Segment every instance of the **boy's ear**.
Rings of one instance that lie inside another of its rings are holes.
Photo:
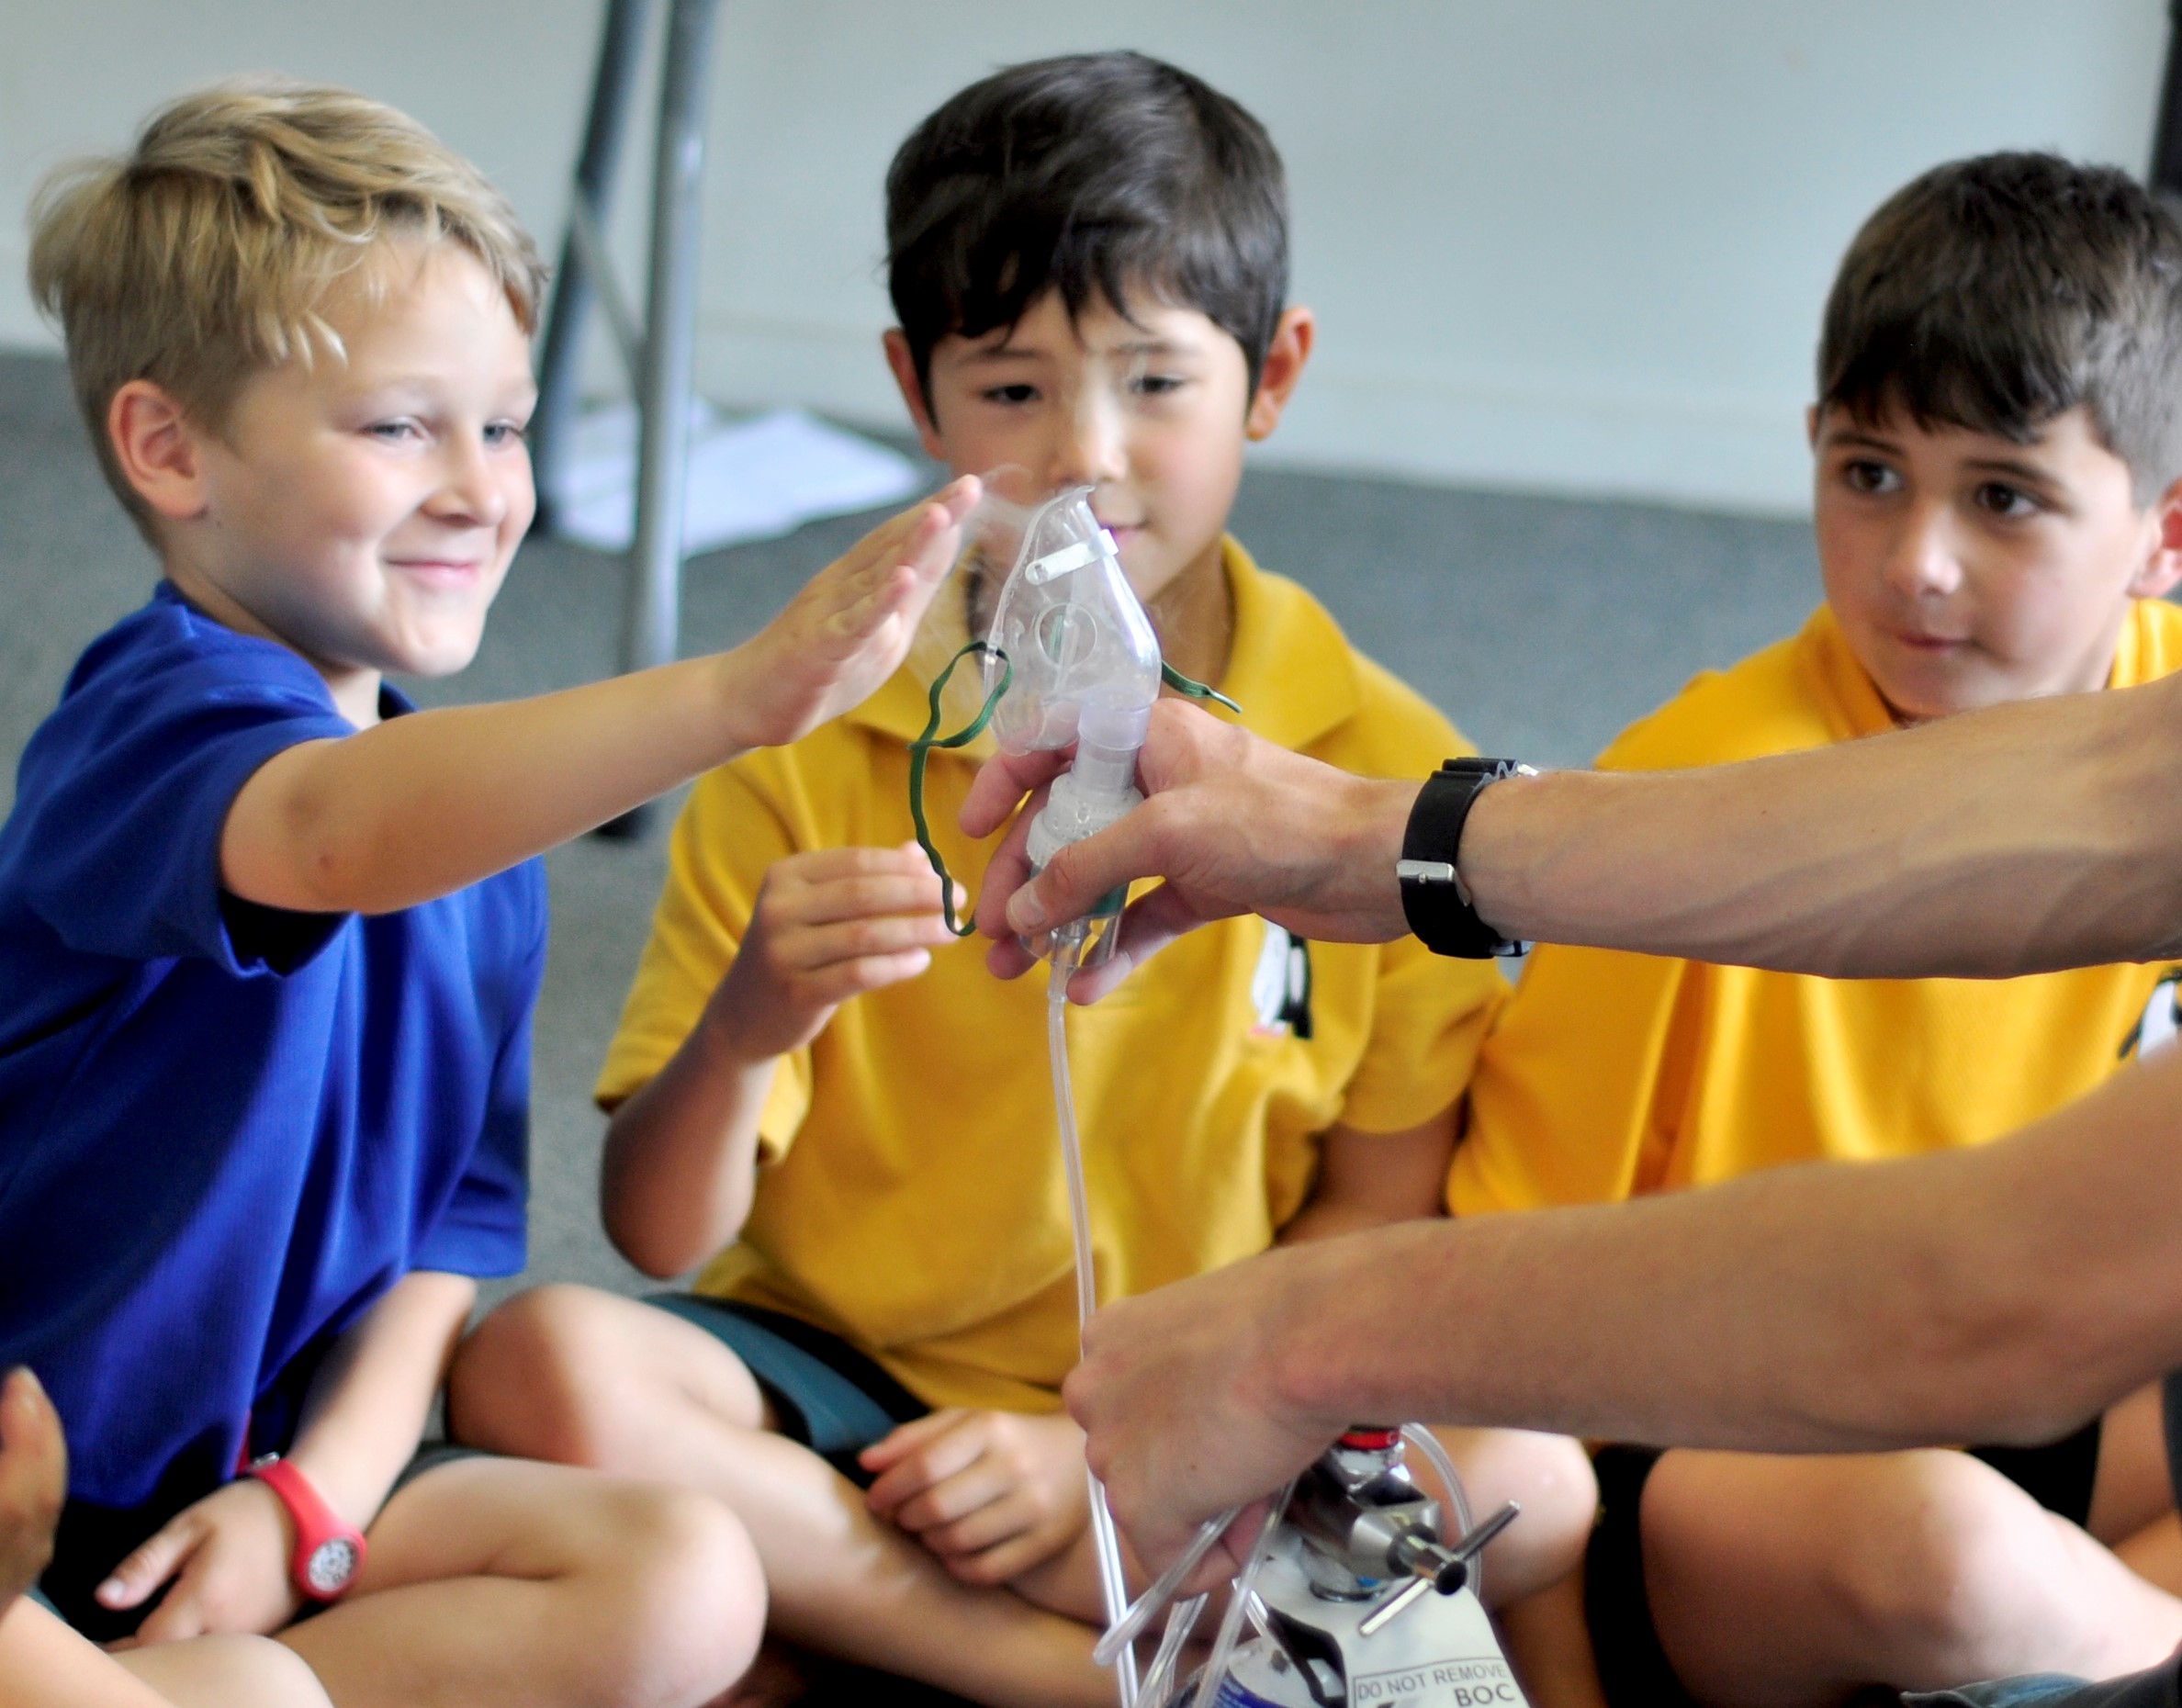
[[[2128,591],[2134,598],[2161,598],[2182,581],[2182,478],[2176,480],[2154,503],[2159,525],[2158,544],[2131,581]]]
[[[1815,402],[1806,406],[1805,414],[1806,444],[1815,454],[1817,448],[1821,419],[1820,406]]]
[[[196,431],[176,399],[153,381],[139,378],[121,385],[109,402],[107,418],[107,437],[118,465],[138,497],[156,514],[170,521],[186,521],[202,514],[206,507],[202,458]]]
[[[1245,437],[1253,442],[1264,440],[1273,433],[1300,377],[1315,343],[1315,317],[1309,308],[1295,306],[1283,310],[1269,344],[1245,418]]]
[[[926,454],[941,464],[949,462],[917,374],[915,359],[905,332],[898,327],[888,328],[882,336],[885,358]]]

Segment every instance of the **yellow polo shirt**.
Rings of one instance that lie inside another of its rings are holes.
[[[1049,1073],[1043,975],[995,981],[975,938],[941,949],[920,978],[846,1003],[811,1047],[782,1059],[764,1116],[756,1199],[740,1240],[702,1272],[699,1290],[789,1312],[847,1338],[930,1404],[1049,1410],[1078,1350],[1070,1226]],[[1414,939],[1386,946],[1310,944],[1310,1038],[1277,1017],[1287,938],[1253,916],[1201,928],[1164,950],[1101,1004],[1068,1012],[1069,1042],[1093,1217],[1100,1298],[1136,1294],[1262,1251],[1307,1198],[1326,1129],[1396,1132],[1427,1120],[1457,1099],[1505,984],[1492,967],[1431,957]],[[894,846],[909,838],[906,746],[927,717],[924,685],[905,669],[862,707],[792,747],[758,752],[703,778],[677,825],[655,926],[596,1091],[609,1107],[655,1075],[678,1049],[736,951],[764,871],[789,852],[846,845]],[[1232,539],[1224,550],[1235,618],[1225,689],[1258,735],[1358,773],[1420,778],[1468,746],[1425,701],[1352,648],[1329,614],[1295,583],[1261,571]],[[929,758],[928,819],[951,871],[976,892],[990,849],[960,833],[956,814],[989,743]]]
[[[2095,1088],[2145,1040],[2173,1036],[2176,968],[2124,964],[1997,981],[1841,981],[1595,950],[1550,947],[1537,950],[1476,1068],[1468,1129],[1450,1175],[1449,1206],[1458,1214],[1614,1199],[1656,1190],[1712,1183],[1778,1164],[1822,1159],[1871,1161],[1982,1143],[2019,1128]],[[1891,714],[1824,607],[1796,635],[1724,672],[1702,675],[1659,712],[1630,727],[1599,760],[1603,769],[1689,768],[1814,747],[1891,728]],[[2182,609],[2142,601],[2124,626],[2110,680],[2115,687],[2142,684],[2182,665]],[[2024,811],[2038,812],[2037,778],[2024,777]]]

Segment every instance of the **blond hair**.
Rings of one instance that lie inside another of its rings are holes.
[[[345,90],[267,78],[230,81],[180,98],[151,117],[128,156],[80,162],[50,175],[33,201],[29,276],[34,300],[62,330],[73,389],[107,478],[148,538],[152,519],[120,470],[105,421],[115,393],[134,378],[158,383],[199,423],[218,432],[239,388],[251,375],[292,360],[311,361],[315,343],[338,360],[342,345],[317,311],[330,287],[355,272],[390,237],[456,242],[472,253],[499,285],[524,332],[534,331],[546,279],[544,263],[507,202],[478,170],[400,111]]]

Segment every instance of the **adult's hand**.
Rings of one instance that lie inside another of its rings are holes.
[[[1083,1357],[1063,1384],[1063,1400],[1086,1433],[1086,1460],[1104,1483],[1119,1525],[1150,1569],[1160,1569],[1185,1547],[1202,1521],[1233,1507],[1248,1507],[1307,1466],[1354,1420],[1323,1411],[1286,1380],[1297,1311],[1309,1313],[1329,1287],[1339,1287],[1360,1251],[1354,1237],[1288,1247],[1103,1308],[1085,1330]],[[1246,1546],[1255,1523],[1246,1517],[1227,1538],[1231,1552]],[[1207,1568],[1209,1579],[1233,1568]]]
[[[1393,781],[1359,778],[1276,746],[1176,699],[1155,704],[1138,768],[1147,801],[1108,829],[1061,851],[1034,881],[1024,850],[1029,821],[1044,801],[1043,788],[1069,762],[1066,754],[998,755],[982,770],[961,812],[962,828],[973,837],[989,835],[1031,797],[990,865],[978,908],[978,925],[997,940],[987,959],[997,976],[1017,977],[1034,962],[1015,938],[1082,916],[1116,885],[1155,875],[1166,881],[1127,908],[1113,960],[1072,983],[1072,998],[1094,1001],[1168,941],[1211,919],[1254,912],[1307,938],[1329,941],[1388,941],[1407,932],[1393,868],[1421,781]]]

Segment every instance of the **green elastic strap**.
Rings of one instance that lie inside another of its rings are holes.
[[[1195,700],[1212,700],[1239,716],[1243,709],[1232,699],[1208,685],[1183,675],[1163,660],[1161,667],[1162,680],[1164,685],[1179,693]]]
[[[929,716],[920,735],[910,742],[909,801],[916,838],[942,883],[942,910],[948,930],[958,938],[969,937],[975,929],[974,919],[958,922],[952,900],[955,885],[931,837],[925,811],[924,790],[928,753],[934,747],[950,750],[963,747],[984,732],[999,702],[1012,683],[1012,666],[1004,651],[982,640],[971,640],[962,646],[931,683],[928,695]],[[991,655],[1002,665],[1001,680],[987,693],[976,716],[962,729],[945,737],[938,735],[942,716],[940,697],[956,666],[972,655]]]
[[[942,883],[942,912],[948,930],[958,938],[970,936],[975,929],[974,918],[958,923],[952,900],[954,886],[943,859],[931,839],[924,803],[925,780],[931,748],[956,749],[975,739],[987,727],[999,702],[1012,684],[1013,666],[1003,650],[981,639],[965,642],[937,676],[928,692],[928,718],[921,733],[909,743],[909,803],[916,839]],[[986,695],[976,716],[962,729],[945,737],[938,734],[941,720],[941,696],[955,667],[972,655],[988,655],[999,660],[1002,669],[1000,681]],[[1191,699],[1213,701],[1240,715],[1240,705],[1216,690],[1182,674],[1162,660],[1161,670],[1164,684]]]

